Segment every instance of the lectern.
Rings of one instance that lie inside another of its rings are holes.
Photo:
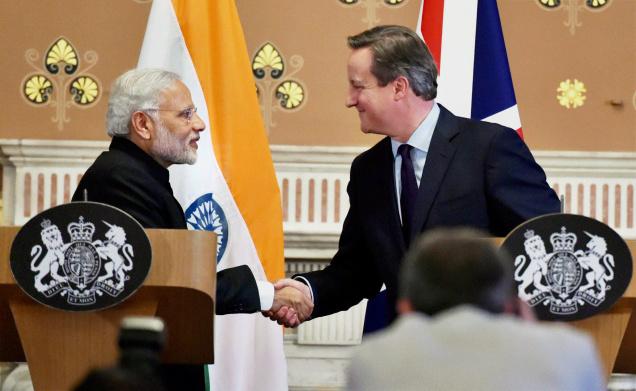
[[[168,338],[162,359],[167,363],[213,364],[213,324],[215,308],[216,276],[216,237],[212,232],[198,231],[155,229],[146,230],[151,243],[153,257],[150,272],[145,282],[137,292],[122,303],[104,310],[92,312],[67,312],[46,307],[29,298],[16,284],[10,271],[9,256],[11,245],[20,227],[0,227],[0,361],[24,361],[28,362],[35,390],[68,390],[92,368],[114,365],[118,352],[116,341],[121,318],[132,315],[155,316],[161,317],[167,325]]]
[[[620,300],[610,309],[591,318],[583,320],[572,322],[574,326],[591,334],[597,345],[600,357],[605,366],[606,374],[615,373],[636,373],[636,272],[630,284]],[[626,241],[632,255],[632,261],[635,262],[633,270],[636,270],[636,241],[631,239]]]

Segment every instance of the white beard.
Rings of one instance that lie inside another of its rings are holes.
[[[197,151],[189,146],[190,138],[185,145],[180,144],[183,143],[160,122],[159,120],[156,135],[156,139],[152,149],[154,156],[162,161],[172,164],[194,164],[197,159]]]

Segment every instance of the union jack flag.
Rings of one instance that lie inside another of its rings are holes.
[[[439,87],[437,100],[456,115],[500,124],[516,130],[522,137],[522,130],[496,0],[422,0],[416,32],[424,39],[432,53],[440,72],[438,80]]]

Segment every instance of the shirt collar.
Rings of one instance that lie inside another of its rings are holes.
[[[439,117],[440,109],[437,103],[434,103],[430,112],[429,113],[415,130],[409,139],[406,144],[410,145],[417,149],[427,153],[429,148],[433,133]],[[391,139],[391,145],[394,158],[397,156],[397,149],[404,143]]]

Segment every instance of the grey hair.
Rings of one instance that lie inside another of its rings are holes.
[[[373,55],[373,63],[370,71],[378,80],[380,86],[385,86],[400,76],[404,76],[408,80],[415,95],[425,100],[433,100],[437,95],[437,67],[428,48],[422,39],[413,31],[403,26],[391,25],[381,25],[347,38],[348,48],[355,49],[370,48]]]
[[[470,228],[446,228],[433,230],[419,238],[406,255],[400,274],[400,297],[409,300],[416,311],[432,315],[459,305],[471,305],[492,313],[501,313],[514,294],[513,288],[512,261],[506,252],[498,249],[493,243],[486,239],[485,233]]]
[[[106,117],[106,128],[109,136],[119,136],[128,137],[131,117],[134,112],[146,109],[157,108],[159,104],[160,93],[176,81],[182,79],[179,75],[173,72],[160,69],[132,69],[119,76],[112,85]],[[152,113],[153,116],[157,114]]]

